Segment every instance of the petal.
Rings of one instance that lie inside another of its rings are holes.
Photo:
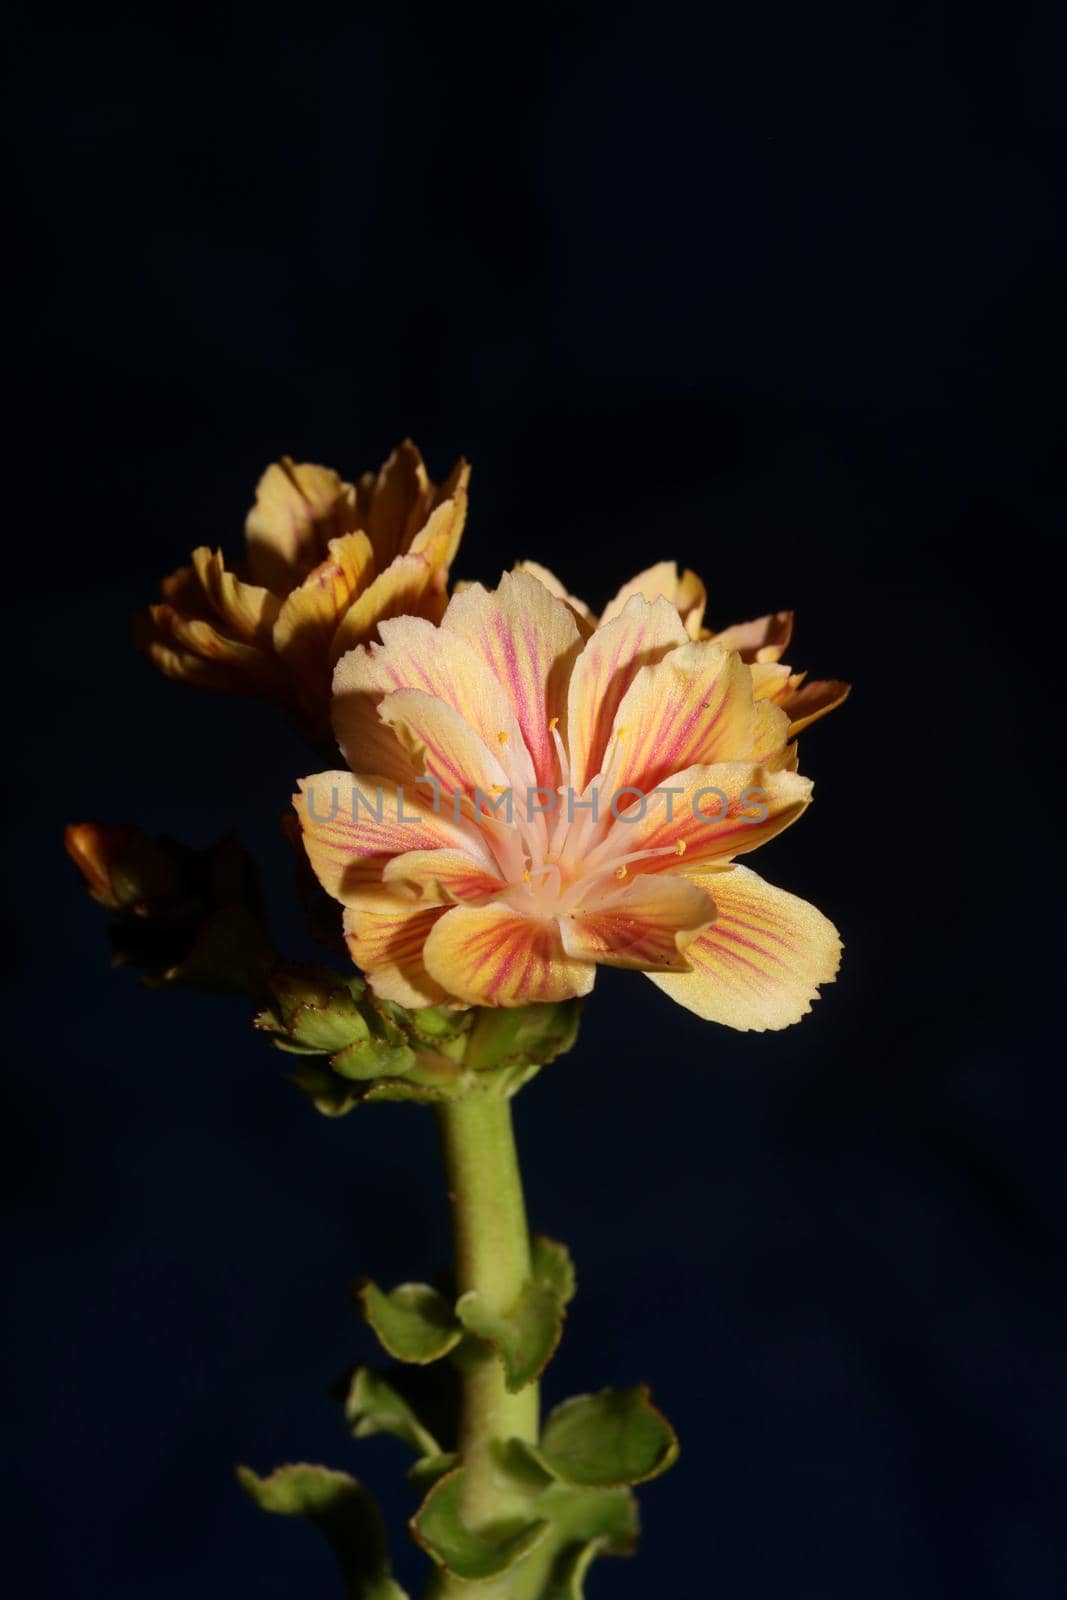
[[[607,872],[612,863],[636,852],[659,851],[663,854],[633,862],[630,870],[655,873],[684,870],[688,874],[701,863],[750,852],[794,822],[810,802],[812,782],[791,771],[775,771],[748,761],[695,766],[668,778],[661,787],[630,803],[629,810],[618,804],[619,819],[612,822],[606,837],[588,856],[583,866],[587,872]]]
[[[648,794],[667,777],[693,765],[743,759],[752,747],[755,713],[750,673],[736,653],[723,651],[716,643],[690,643],[668,653],[660,662],[640,670],[620,705],[614,721],[604,779],[614,791],[632,785]]]
[[[671,997],[701,1017],[743,1030],[779,1029],[789,1025],[809,1011],[820,984],[832,981],[839,966],[841,943],[836,930],[824,915],[802,899],[772,886],[744,867],[737,866],[697,879],[713,898],[717,912],[716,920],[685,949],[691,972],[649,975],[654,983]]]
[[[350,607],[337,628],[330,651],[331,660],[335,663],[348,651],[367,642],[374,636],[382,621],[405,614],[418,615],[443,608],[443,603],[435,599],[434,569],[421,556],[407,555],[398,558],[376,576]]]
[[[568,695],[567,740],[571,769],[570,783],[579,794],[601,769],[613,721],[623,698],[641,667],[657,663],[669,650],[686,643],[687,634],[675,608],[662,598],[652,603],[635,594],[616,618],[598,629],[586,643],[572,673]]]
[[[549,728],[553,718],[560,722],[566,715],[567,682],[580,645],[580,635],[572,612],[528,572],[505,573],[495,593],[475,585],[452,598],[442,622],[443,629],[465,639],[477,652],[510,698],[534,766],[535,782],[553,786],[560,781],[555,745]]]
[[[331,648],[338,624],[373,572],[373,552],[365,532],[354,532],[329,541],[328,558],[315,567],[305,580],[291,592],[281,608],[272,633],[274,649],[295,673],[308,700],[316,707],[328,701],[331,681]]]
[[[747,755],[752,761],[776,764],[787,747],[790,736],[789,717],[779,706],[766,699],[756,701],[752,738]]]
[[[445,905],[457,902],[482,903],[499,897],[507,887],[497,871],[487,869],[482,861],[466,851],[451,849],[408,851],[386,864],[382,883],[396,896],[431,904]]]
[[[520,561],[515,564],[514,571],[525,572],[536,578],[554,596],[567,605],[574,615],[580,631],[585,638],[596,627],[596,617],[587,603],[567,591],[564,585],[549,569],[534,561]]]
[[[444,701],[419,689],[402,689],[385,696],[379,707],[379,716],[386,725],[394,729],[419,777],[426,773],[441,785],[442,805],[448,808],[456,795],[473,796],[476,788],[486,797],[503,792],[510,787],[507,773],[501,763],[464,718]]]
[[[805,728],[840,705],[848,698],[851,686],[843,682],[832,680],[808,682],[791,694],[784,703],[784,708],[790,717],[790,737],[794,737]]]
[[[599,622],[602,627],[619,615],[634,595],[640,595],[650,602],[662,597],[676,609],[690,638],[700,637],[706,598],[705,587],[697,575],[688,569],[679,576],[676,562],[664,561],[649,568],[624,585],[605,609]]]
[[[225,662],[205,659],[176,643],[165,626],[161,626],[149,612],[135,615],[133,630],[135,644],[152,662],[155,667],[169,678],[213,691],[253,695],[270,693],[273,685],[259,681],[250,673]]]
[[[458,906],[446,912],[431,930],[422,956],[428,971],[447,993],[474,1005],[516,1006],[539,1001],[557,1001],[587,994],[593,986],[596,968],[590,961],[570,959],[564,950],[556,921],[524,917],[505,905],[481,907]]]
[[[583,903],[573,915],[560,918],[563,945],[570,956],[617,966],[642,969],[688,970],[684,949],[714,918],[716,907],[703,888],[683,877],[642,875],[621,887]]]
[[[744,623],[733,625],[713,635],[714,640],[725,648],[738,651],[746,662],[778,662],[789,644],[793,629],[794,614],[790,611],[780,611]]]
[[[330,469],[307,463],[298,464],[285,457],[268,467],[257,485],[256,501],[247,518],[245,527],[250,571],[254,581],[282,596],[326,555],[328,540],[356,528],[355,490]]]
[[[780,663],[764,662],[754,662],[749,664],[753,685],[753,691],[757,702],[765,699],[782,706],[803,680],[804,673],[794,674],[788,666]]]
[[[329,771],[302,780],[293,802],[303,830],[305,849],[316,874],[327,893],[345,904],[367,903],[380,889],[383,870],[391,858],[415,850],[449,848],[470,851],[492,868],[476,829],[453,821],[444,807],[437,813],[424,791],[400,790],[385,776],[354,776],[349,772]]]
[[[226,569],[222,552],[199,546],[192,554],[192,561],[200,583],[215,612],[241,639],[270,648],[272,628],[281,608],[280,599],[264,587],[245,583]]]
[[[453,493],[433,510],[427,520],[410,541],[409,554],[422,556],[436,574],[446,575],[456,555],[466,520],[468,502],[467,493],[470,471],[465,461],[461,466]]]
[[[347,908],[344,915],[345,938],[353,961],[364,973],[377,996],[404,1006],[417,1007],[440,1004],[450,997],[427,973],[423,960],[423,951],[427,936],[443,913],[436,907],[425,909],[408,905],[390,905],[379,909]]]
[[[392,452],[377,474],[365,474],[359,484],[358,506],[361,525],[370,537],[378,567],[383,569],[408,549],[412,536],[423,524],[432,498],[432,487],[420,452],[411,440],[407,438]]]
[[[480,655],[464,639],[422,618],[400,617],[381,624],[382,642],[352,651],[338,662],[334,677],[333,725],[342,749],[353,767],[366,767],[363,749],[380,747],[384,735],[394,745],[396,736],[381,723],[377,709],[384,695],[405,688],[419,689],[451,706],[497,756],[510,781],[522,793],[533,780],[533,770],[511,702]]]
[[[147,613],[135,619],[135,641],[165,675],[206,687],[231,692],[288,699],[288,681],[275,659],[252,645],[228,635],[212,622],[185,614],[166,602],[150,606]]]

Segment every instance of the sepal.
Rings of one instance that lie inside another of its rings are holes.
[[[255,1018],[255,1025],[286,1053],[321,1059],[312,1065],[303,1063],[290,1075],[324,1115],[340,1116],[362,1101],[386,1100],[438,1104],[475,1092],[509,1097],[547,1063],[572,1046],[577,1034],[579,1003],[537,1004],[512,1010],[440,1006],[410,1009],[380,998],[355,973],[344,977],[324,967],[287,965],[276,968],[270,978],[271,1004]]]

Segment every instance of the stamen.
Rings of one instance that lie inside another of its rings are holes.
[[[623,880],[626,878],[628,871],[627,865],[625,863],[616,868],[614,875],[617,880]]]
[[[503,745],[508,743],[508,736],[505,730],[500,730],[497,734],[498,742]]]
[[[677,845],[676,847],[678,856],[680,857],[684,855],[687,848],[687,842],[681,838],[677,841]]]

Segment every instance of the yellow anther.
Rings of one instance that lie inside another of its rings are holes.
[[[621,881],[626,878],[628,870],[627,866],[623,864],[616,869],[614,874],[615,878]]]
[[[524,883],[528,884],[532,881],[530,869],[524,869],[522,876]]]
[[[685,840],[680,838],[677,842],[676,849],[678,856],[683,856],[685,853],[687,848],[687,844]]]
[[[497,736],[498,742],[505,745],[508,741],[508,734],[503,730],[499,730]]]
[[[549,722],[548,728],[550,733],[554,731],[560,720],[558,716],[553,716]]]
[[[623,727],[616,730],[616,738],[621,739],[629,733],[629,728]]]

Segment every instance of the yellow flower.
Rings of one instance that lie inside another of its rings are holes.
[[[379,996],[409,1005],[453,1003],[510,1006],[584,995],[600,963],[645,970],[665,992],[703,1017],[744,1029],[780,1028],[798,1019],[838,966],[840,940],[823,914],[734,862],[796,819],[809,803],[811,783],[798,775],[787,714],[767,698],[758,699],[742,656],[712,639],[693,639],[673,601],[634,593],[595,630],[529,570],[506,574],[495,593],[473,584],[454,596],[439,625],[406,616],[382,624],[381,642],[347,653],[335,672],[334,728],[352,772],[326,772],[304,780],[294,799],[310,860],[325,889],[342,904],[349,951]]]
[[[192,553],[192,564],[164,579],[160,600],[135,620],[136,641],[165,674],[205,687],[275,699],[298,714],[312,730],[326,726],[333,664],[348,650],[372,638],[380,620],[407,613],[439,620],[447,603],[447,579],[465,521],[469,467],[461,460],[440,488],[431,483],[417,447],[405,440],[376,473],[367,473],[353,486],[325,467],[283,459],[265,471],[246,522],[246,559],[238,571],[227,567],[222,552],[202,545]]]
[[[703,626],[706,598],[706,587],[695,573],[687,569],[680,576],[675,562],[665,561],[645,570],[622,587],[598,620],[586,604],[569,593],[551,572],[534,562],[520,562],[517,570],[529,571],[571,608],[584,632],[613,620],[636,593],[651,601],[661,596],[676,608],[691,639],[714,639],[726,648],[737,651],[751,669],[755,696],[780,706],[790,717],[790,738],[843,703],[850,693],[850,685],[836,679],[805,682],[806,674],[793,672],[781,659],[791,639],[794,613],[784,610],[715,632]]]

